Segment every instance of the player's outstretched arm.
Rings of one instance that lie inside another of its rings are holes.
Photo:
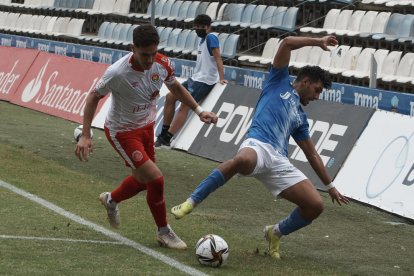
[[[323,183],[327,186],[328,192],[334,204],[335,200],[340,206],[341,203],[348,204],[349,200],[344,196],[334,187],[331,179],[326,169],[320,156],[316,150],[314,145],[310,138],[305,140],[296,141],[298,145],[303,151],[308,161],[316,173]]]
[[[84,110],[83,125],[83,129],[82,134],[76,146],[75,151],[76,156],[82,161],[87,161],[89,153],[93,153],[93,144],[92,139],[90,135],[90,130],[93,118],[100,98],[95,92],[92,92],[87,96]]]
[[[276,68],[280,68],[288,66],[290,59],[291,55],[291,51],[307,46],[319,46],[324,50],[329,51],[328,46],[334,46],[338,44],[338,40],[334,37],[336,36],[329,35],[322,37],[318,38],[314,37],[298,37],[290,36],[283,39],[274,58],[272,66]]]

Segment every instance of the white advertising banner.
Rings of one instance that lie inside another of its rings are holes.
[[[414,117],[383,111],[375,112],[354,148],[351,152],[342,168],[335,179],[336,186],[340,192],[349,197],[359,201],[364,202],[390,212],[409,218],[414,219]]]

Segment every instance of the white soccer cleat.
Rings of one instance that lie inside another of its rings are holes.
[[[104,192],[100,194],[99,199],[102,205],[106,208],[107,212],[107,217],[108,221],[112,227],[117,228],[119,227],[120,223],[120,214],[118,206],[115,202],[109,204],[108,201],[109,192]]]
[[[183,250],[187,249],[187,246],[185,242],[181,240],[169,226],[169,232],[165,234],[162,235],[158,233],[157,236],[158,243],[159,243],[161,247]]]

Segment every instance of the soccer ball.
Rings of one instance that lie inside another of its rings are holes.
[[[225,263],[228,257],[229,252],[227,243],[224,239],[217,235],[209,234],[204,236],[196,243],[195,247],[195,251],[198,262],[203,265],[214,267],[219,267]]]
[[[78,142],[82,133],[83,127],[83,125],[80,125],[74,129],[74,138],[76,142]],[[90,131],[90,135],[92,139],[93,133],[92,129],[91,128]]]

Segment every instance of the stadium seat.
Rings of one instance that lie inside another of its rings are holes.
[[[376,50],[373,48],[364,48],[358,57],[357,62],[355,69],[351,70],[347,70],[342,72],[341,75],[348,78],[353,77],[360,79],[363,78],[368,77],[370,72],[371,58],[374,54]]]
[[[133,25],[129,28],[127,33],[126,38],[121,44],[124,46],[128,46],[133,43],[133,32],[135,28],[139,26],[138,24],[135,24]]]
[[[199,1],[193,1],[189,7],[186,18],[184,21],[185,22],[192,22],[196,16],[197,11],[198,7],[199,6],[201,2]]]
[[[390,18],[391,14],[390,12],[380,12],[376,17],[372,25],[372,28],[370,32],[362,32],[357,35],[362,38],[367,38],[373,35],[378,33],[381,34],[385,32],[385,29]]]
[[[178,15],[183,3],[183,1],[175,1],[171,9],[171,11],[169,17],[166,18],[166,20],[171,21],[175,21],[178,16]]]
[[[160,49],[164,49],[162,48],[166,47],[168,40],[170,35],[173,30],[173,28],[169,27],[167,27],[163,29],[160,35],[160,42],[158,48]]]
[[[411,76],[410,78],[411,69],[413,65],[414,61],[414,53],[406,53],[401,59],[395,72],[395,74],[391,75],[381,75],[381,81],[386,82],[391,82],[396,81],[399,79],[402,84],[401,80],[404,80],[404,84],[410,81],[414,80]]]
[[[223,17],[228,4],[227,3],[223,3],[220,7],[217,14],[216,21],[222,21],[224,20]]]
[[[347,30],[347,32],[345,34],[348,36],[355,36],[361,33],[370,33],[372,29],[372,27],[376,17],[377,17],[378,13],[377,11],[369,11],[365,13],[365,14],[362,18],[359,25],[359,29],[357,30]]]
[[[200,14],[205,14],[208,7],[210,3],[211,2],[207,2],[201,1],[196,10],[196,16]]]
[[[223,47],[223,52],[222,50],[221,56],[228,59],[234,59],[236,56],[237,46],[240,35],[234,34],[232,34],[228,36],[228,37],[225,41],[225,43]]]
[[[174,50],[177,44],[177,41],[182,30],[181,28],[174,28],[168,38],[167,43],[164,47],[158,47],[158,49],[162,49],[165,52],[170,52]]]
[[[114,3],[112,14],[126,16],[129,14],[131,4],[131,0],[116,0],[115,5]]]
[[[330,9],[325,18],[324,23],[322,28],[306,27],[300,28],[300,31],[303,32],[308,33],[306,32],[317,33],[321,33],[328,29],[334,29],[335,27],[336,21],[341,11],[338,9]]]
[[[132,32],[131,35],[131,39],[128,38],[129,32],[131,29],[131,27],[133,32],[133,28],[135,28],[136,27],[131,24],[128,23],[124,24],[121,30],[119,31],[119,35],[116,41],[110,42],[116,45],[123,45],[123,43],[128,42],[129,45],[130,40],[132,43]]]
[[[192,30],[188,29],[184,29],[180,34],[177,40],[177,42],[175,48],[171,51],[176,54],[179,53],[184,50],[187,42],[188,37]]]
[[[216,20],[217,11],[219,4],[219,2],[211,2],[208,6],[205,13],[206,14],[210,17],[213,21]]]
[[[221,20],[220,21],[216,21],[211,24],[213,27],[222,26],[228,26],[233,22],[237,22],[238,25],[241,22],[241,18],[245,7],[245,4],[237,4],[234,3],[227,5],[225,9]]]
[[[336,29],[333,33],[336,35],[340,36],[347,35],[349,31],[350,32],[355,32],[359,31],[361,23],[362,20],[366,12],[361,10],[357,10],[353,12],[347,26],[343,29]]]
[[[299,9],[300,8],[295,7],[291,7],[289,8],[288,8],[284,16],[283,21],[281,25],[276,27],[278,29],[285,31],[291,32],[295,31],[296,27],[297,16]]]
[[[160,16],[156,16],[156,18],[160,20],[164,20],[168,18],[170,15],[172,7],[175,2],[175,0],[167,0],[167,1],[163,6],[162,11]]]
[[[127,17],[130,18],[138,18],[136,19],[143,18],[144,16],[148,16],[151,17],[152,2],[155,1],[155,5],[157,5],[158,0],[151,0],[148,4],[148,6],[146,12],[147,13],[128,13]]]
[[[238,58],[239,61],[247,61],[251,63],[257,63],[266,60],[272,60],[274,56],[276,45],[280,42],[279,38],[270,38],[266,43],[263,49],[261,56],[247,55],[243,55],[239,57]],[[267,63],[262,63],[265,64]]]
[[[361,53],[362,49],[362,47],[351,47],[345,54],[341,67],[333,68],[329,68],[329,72],[333,74],[340,74],[344,71],[349,70],[355,70],[359,54]]]
[[[196,44],[197,46],[197,41],[198,37],[195,31],[196,30],[192,30],[189,34],[187,38],[187,40],[184,49],[182,50],[181,51],[182,54],[191,54],[193,50],[194,52],[195,46]]]
[[[104,33],[100,36],[91,39],[92,42],[101,42],[108,40],[112,35],[114,29],[117,24],[118,23],[110,22],[106,28],[105,27]]]
[[[262,19],[264,15],[264,13],[267,8],[267,6],[265,5],[254,5],[255,7],[255,9],[253,10],[251,18],[249,22],[243,21],[239,24],[241,28],[245,28],[249,27],[253,25],[259,25],[262,21]]]
[[[261,17],[259,22],[254,23],[249,26],[251,30],[252,29],[256,29],[261,27],[259,26],[267,25],[271,26],[272,19],[276,9],[278,8],[275,6],[267,6],[263,13],[262,17]],[[256,16],[255,14],[254,17]],[[262,6],[261,4],[260,6]]]
[[[230,22],[230,26],[233,27],[239,26],[243,23],[247,23],[247,24],[251,23],[253,13],[257,6],[252,4],[247,4],[249,5],[246,5],[239,21],[234,21]]]
[[[287,7],[275,7],[277,8],[273,10],[273,15],[272,13],[270,24],[262,24],[258,27],[261,27],[259,28],[265,30],[276,27],[280,26],[283,24],[283,20],[286,12],[287,11]]]
[[[308,59],[311,54],[311,49],[314,47],[310,46],[306,46],[293,51],[296,51],[295,58],[290,60],[289,62],[289,66],[295,67],[297,68],[301,68],[307,64]]]
[[[346,29],[347,26],[350,21],[353,11],[351,10],[342,10],[336,19],[334,28],[331,28],[323,29],[322,32],[327,32],[325,33],[331,34],[335,33],[336,30],[342,30]]]
[[[398,13],[392,13],[390,17],[385,29],[384,33],[381,33],[373,34],[372,37],[373,40],[379,40],[383,39],[388,35],[397,35],[398,29],[399,26],[403,19],[404,19],[405,15]]]
[[[345,45],[341,45],[337,47],[332,47],[329,66],[322,68],[329,71],[332,68],[342,68],[342,66],[344,62],[346,54],[349,51],[350,47],[350,46]]]
[[[98,41],[95,39],[102,38],[103,38],[107,28],[111,22],[105,21],[99,27],[97,35],[80,36],[78,39],[80,40],[87,41]]]
[[[413,39],[414,31],[414,15],[412,14],[407,14],[402,20],[399,25],[398,28],[397,33],[394,35],[387,35],[384,37],[386,41],[395,41],[397,40],[403,42],[404,39]]]
[[[187,13],[188,12],[189,8],[192,3],[191,1],[183,1],[177,15],[174,19],[175,21],[180,22],[184,21],[186,19]]]
[[[154,17],[156,18],[160,16],[161,16],[163,10],[163,6],[165,5],[167,1],[165,0],[160,0],[155,3]],[[141,17],[138,18],[142,18],[146,20],[147,20],[151,18],[151,10],[149,6],[146,14]]]
[[[382,64],[381,69],[378,73],[377,76],[378,79],[382,79],[385,76],[391,76],[395,75],[397,69],[399,64],[402,53],[401,51],[391,51],[385,58]]]

